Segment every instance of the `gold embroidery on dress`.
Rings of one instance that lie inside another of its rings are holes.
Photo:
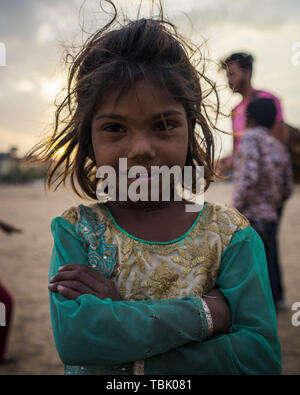
[[[235,231],[249,225],[248,221],[235,209],[224,205],[207,203],[196,224],[186,237],[177,242],[163,244],[145,243],[131,237],[117,228],[103,205],[97,203],[91,207],[97,215],[96,219],[106,222],[105,238],[118,246],[118,260],[111,277],[118,288],[123,300],[137,300],[157,298],[174,298],[192,294],[199,297],[214,287],[219,273],[221,257],[223,252],[230,242],[231,238]]]
[[[179,288],[186,288],[188,284],[185,282],[179,279],[179,273],[173,269],[169,267],[167,262],[163,261],[161,265],[155,268],[155,270],[149,274],[150,280],[143,281],[141,284],[141,287],[146,288],[151,296],[155,299],[171,299],[179,294]]]
[[[152,266],[152,258],[150,253],[149,250],[146,249],[144,252],[144,257],[147,263],[151,266]]]
[[[139,277],[137,273],[135,273],[135,275],[133,283],[131,288],[130,299],[135,298],[133,297],[137,294],[138,290],[138,287],[140,282]]]
[[[66,210],[62,213],[61,217],[68,221],[72,224],[75,225],[77,223],[78,219],[78,208],[76,207],[72,207]]]
[[[184,276],[191,272],[194,267],[204,262],[205,258],[204,250],[202,244],[197,245],[196,243],[187,239],[184,247],[178,248],[177,251],[180,256],[176,256],[171,260],[176,263],[183,266],[182,274],[183,272]]]
[[[121,252],[122,250],[122,263],[126,263],[130,257],[133,252],[134,240],[128,237],[123,240],[122,247]]]

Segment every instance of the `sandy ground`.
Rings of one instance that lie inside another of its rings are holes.
[[[61,214],[66,208],[84,202],[70,191],[62,190],[55,193],[45,193],[43,186],[0,186],[0,218],[22,228],[24,233],[11,235],[0,234],[0,279],[11,291],[15,298],[15,310],[13,322],[8,344],[9,354],[16,358],[18,362],[5,366],[0,366],[0,374],[64,374],[63,366],[57,354],[52,335],[50,321],[47,283],[48,269],[52,246],[52,236],[50,230],[50,223],[53,218]],[[300,184],[286,206],[280,230],[280,252],[282,260],[283,278],[289,310],[278,314],[278,329],[282,347],[283,367],[283,374],[300,374],[300,326],[294,327],[291,319],[294,312],[290,309],[293,303],[300,300],[299,284],[300,280]],[[231,200],[232,186],[228,183],[219,183],[212,186],[206,194],[206,200],[230,204]]]

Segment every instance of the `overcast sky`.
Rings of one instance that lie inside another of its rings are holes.
[[[0,66],[0,151],[4,152],[12,146],[17,146],[20,154],[25,153],[32,145],[36,144],[48,129],[53,117],[53,108],[51,104],[63,81],[62,62],[65,47],[82,41],[81,25],[84,23],[85,30],[92,32],[103,24],[104,18],[99,7],[99,0],[9,0],[0,0],[0,64],[3,64],[3,51],[4,45],[6,50],[6,66]],[[206,38],[209,58],[216,61],[233,51],[244,50],[253,53],[256,59],[253,80],[253,84],[256,88],[270,91],[278,96],[282,101],[285,119],[290,123],[300,127],[300,0],[164,0],[165,12],[170,19],[177,24],[180,31],[199,44]],[[228,112],[240,99],[239,95],[233,95],[226,85],[226,81],[222,73],[218,73],[212,61],[209,76],[217,81],[224,110]],[[136,16],[139,0],[115,0],[116,5],[122,6],[131,19]],[[227,136],[222,136],[223,155],[230,150],[231,138]],[[224,119],[219,122],[218,126],[230,131],[230,119]],[[149,2],[145,0],[142,16],[147,16]],[[84,4],[79,15],[80,6]]]

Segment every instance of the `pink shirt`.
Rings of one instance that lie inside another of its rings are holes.
[[[234,148],[234,153],[236,153],[240,145],[241,137],[245,130],[246,114],[246,108],[249,103],[253,98],[250,96],[244,100],[235,107],[232,112],[232,128],[234,133],[239,133],[235,135]],[[263,91],[259,91],[252,89],[253,92],[257,92],[255,98],[259,97],[266,98],[270,98],[274,100],[277,110],[276,121],[282,121],[283,119],[281,105],[279,99],[271,93]]]

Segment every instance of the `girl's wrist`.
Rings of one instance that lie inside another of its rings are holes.
[[[207,310],[206,316],[208,325],[211,324],[210,327],[209,335],[212,336],[223,334],[228,334],[232,323],[231,320],[231,315],[230,306],[227,300],[222,293],[216,287],[207,294],[202,296],[201,300],[204,301],[203,306],[203,310],[206,303],[207,307],[206,312]]]
[[[207,333],[207,337],[209,337],[213,335],[214,329],[212,317],[210,309],[208,305],[202,296],[201,300],[205,314],[206,318],[208,331]]]

